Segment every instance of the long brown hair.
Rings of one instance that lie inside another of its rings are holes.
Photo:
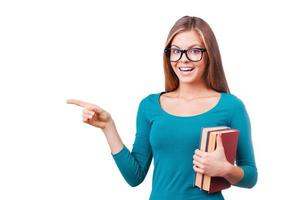
[[[173,38],[178,34],[182,32],[189,31],[193,30],[200,34],[201,38],[203,39],[208,57],[207,67],[206,68],[203,75],[205,83],[207,87],[219,92],[230,92],[226,79],[223,68],[219,48],[215,36],[212,30],[208,24],[201,18],[188,16],[184,16],[177,21],[176,22],[169,32],[165,46],[165,48],[170,48]],[[165,80],[165,91],[167,92],[176,90],[179,86],[179,81],[177,76],[174,72],[168,59],[165,52],[163,56],[163,61]]]

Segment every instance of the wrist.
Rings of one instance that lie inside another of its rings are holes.
[[[224,171],[222,177],[226,178],[230,176],[232,172],[233,171],[234,165],[230,164],[232,163],[226,162],[224,166]]]
[[[109,120],[111,121],[107,122],[106,126],[102,129],[104,133],[104,134],[108,134],[114,131],[115,127],[115,124],[113,120]]]

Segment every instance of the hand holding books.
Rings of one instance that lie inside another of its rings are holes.
[[[223,177],[225,177],[229,168],[231,168],[235,161],[236,157],[236,151],[238,140],[239,131],[228,127],[211,127],[207,128],[202,128],[202,135],[201,139],[200,150],[197,149],[193,157],[193,168],[196,173],[195,178],[194,185],[198,187],[211,193],[223,190],[230,187],[232,185]]]
[[[231,163],[229,163],[225,155],[224,148],[222,143],[222,139],[220,134],[217,137],[217,142],[216,149],[212,152],[204,152],[198,149],[195,150],[195,153],[193,157],[193,162],[194,166],[193,167],[195,171],[204,174],[211,176],[217,176],[224,177],[226,173],[226,170]]]

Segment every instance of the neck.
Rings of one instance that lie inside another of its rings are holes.
[[[177,97],[181,98],[190,99],[196,98],[199,97],[205,97],[211,95],[212,95],[212,90],[205,86],[205,84],[195,83],[194,84],[190,83],[189,84],[185,83],[180,83],[179,87],[176,90]]]

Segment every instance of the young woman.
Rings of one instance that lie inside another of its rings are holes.
[[[243,102],[238,98],[230,93],[224,73],[219,50],[214,34],[208,24],[201,18],[186,16],[178,20],[172,28],[168,36],[163,56],[165,79],[165,91],[147,96],[140,102],[137,115],[137,130],[132,152],[125,147],[116,129],[113,119],[108,112],[96,105],[78,100],[71,99],[66,102],[83,107],[83,122],[102,129],[111,149],[112,155],[120,171],[127,182],[132,186],[137,186],[144,180],[152,160],[154,157],[154,169],[152,189],[150,199],[169,200],[181,199],[185,200],[216,199],[223,199],[221,192],[210,194],[193,186],[196,171],[207,175],[224,177],[233,185],[249,188],[253,187],[257,181],[257,172],[252,145],[250,123],[248,115]],[[226,126],[240,130],[236,166],[229,163],[226,159],[220,136],[218,137],[217,148],[213,153],[199,151],[200,134],[203,127],[212,127],[215,126]]]

